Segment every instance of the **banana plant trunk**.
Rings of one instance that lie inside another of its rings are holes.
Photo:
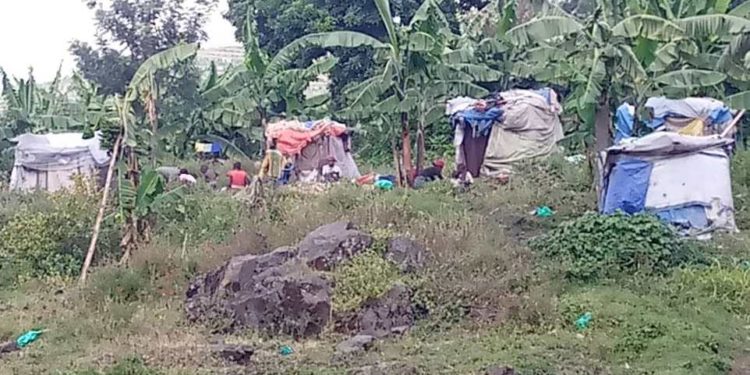
[[[594,139],[593,166],[595,189],[598,198],[600,196],[602,183],[602,166],[600,160],[601,153],[612,145],[611,126],[611,112],[609,98],[605,95],[599,103],[595,116],[594,131],[595,141]]]
[[[405,180],[402,168],[397,145],[399,143],[397,139],[398,135],[394,133],[391,137],[391,146],[393,158],[394,168],[396,169],[396,173],[398,184],[400,187],[404,186]]]
[[[402,132],[401,136],[402,140],[403,154],[403,171],[406,176],[406,181],[409,187],[413,185],[414,175],[413,171],[412,158],[411,139],[410,135],[409,118],[408,113],[402,111],[401,118]]]
[[[155,97],[151,94],[149,94],[147,103],[148,115],[149,120],[151,127],[151,161],[152,167],[156,167],[157,152],[158,142],[158,123]]]
[[[418,123],[417,140],[417,163],[416,168],[417,174],[421,172],[425,165],[426,152],[424,124],[425,120],[423,116],[420,116],[420,119]]]

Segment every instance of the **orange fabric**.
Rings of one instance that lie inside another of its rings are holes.
[[[233,187],[237,186],[238,187],[245,187],[247,184],[247,178],[248,176],[246,172],[242,170],[230,170],[227,174],[230,180],[230,185]]]
[[[266,131],[267,137],[276,140],[277,150],[287,157],[299,154],[307,145],[311,144],[316,137],[323,136],[340,136],[346,132],[346,126],[332,121],[318,121],[309,129],[302,130],[300,127],[291,122],[282,122],[269,125]]]

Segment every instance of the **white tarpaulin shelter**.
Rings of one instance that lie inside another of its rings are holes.
[[[12,139],[15,145],[15,160],[12,171],[10,185],[11,189],[27,191],[44,190],[53,192],[66,188],[72,187],[74,183],[73,176],[82,175],[86,177],[98,177],[101,171],[107,168],[109,160],[109,154],[100,147],[100,139],[98,134],[92,139],[83,139],[82,133],[65,133],[61,134],[47,134],[43,135],[25,134]]]
[[[649,212],[658,215],[663,221],[676,225],[690,234],[698,235],[719,229],[736,232],[730,172],[730,159],[724,148],[734,141],[717,136],[687,136],[669,132],[656,132],[628,143],[612,147],[604,152],[603,187],[600,199],[600,208],[603,213],[610,214],[619,211],[631,214]]]

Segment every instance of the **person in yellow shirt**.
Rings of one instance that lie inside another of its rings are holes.
[[[268,145],[265,155],[260,168],[259,176],[261,180],[265,180],[269,178],[275,181],[280,177],[283,168],[285,164],[285,158],[277,149],[276,140],[271,140]]]

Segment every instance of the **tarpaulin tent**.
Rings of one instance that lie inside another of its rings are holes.
[[[108,166],[109,156],[106,150],[101,149],[99,135],[89,139],[83,139],[82,133],[66,133],[62,134],[47,134],[43,135],[25,134],[12,139],[15,145],[15,160],[11,174],[10,188],[25,191],[37,190],[56,191],[74,186],[73,176],[80,175],[87,177],[100,177]]]
[[[308,122],[292,121],[281,121],[267,125],[266,137],[275,141],[277,148],[285,157],[295,159],[296,165],[301,172],[301,181],[306,182],[312,182],[316,177],[321,167],[330,156],[335,158],[344,178],[354,178],[361,177],[358,168],[351,154],[349,134],[345,125],[329,120],[321,120]]]
[[[663,221],[676,225],[690,234],[698,235],[719,229],[736,231],[730,172],[730,160],[725,148],[734,141],[717,136],[687,136],[669,132],[656,132],[626,144],[614,146],[602,153],[603,166],[600,211],[606,215],[619,211],[631,214],[643,212],[650,212],[660,217]]]
[[[454,128],[454,145],[456,149],[456,164],[465,164],[472,175],[495,176],[510,173],[513,164],[531,158],[547,156],[557,149],[557,142],[563,138],[563,131],[559,116],[561,109],[554,89],[533,90],[513,90],[500,93],[498,101],[489,107],[484,106],[484,102],[468,98],[457,98],[448,102],[447,112],[451,117]]]
[[[682,99],[670,99],[663,97],[653,97],[646,101],[645,106],[650,112],[652,118],[648,124],[653,130],[662,128],[667,131],[689,133],[693,135],[705,135],[720,134],[731,122],[733,118],[731,110],[721,101],[710,98],[698,98],[690,97]],[[700,120],[697,128],[695,120]]]

